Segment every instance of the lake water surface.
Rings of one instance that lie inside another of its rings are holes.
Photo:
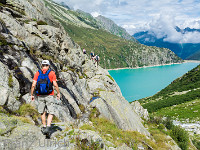
[[[186,73],[190,70],[197,66],[200,63],[192,63],[188,62],[190,63],[177,64],[161,66],[132,69],[111,70],[109,70],[110,75],[113,77],[119,86],[125,99],[129,101],[129,102],[143,98],[154,95],[155,94],[159,91],[164,88],[172,82],[172,81]]]

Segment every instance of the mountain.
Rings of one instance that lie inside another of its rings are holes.
[[[111,20],[103,16],[99,15],[99,16],[95,18],[99,22],[100,26],[104,27],[102,28],[108,30],[109,32],[113,34],[128,40],[132,40],[132,41],[136,42],[135,38],[133,38],[129,33],[128,34],[124,28],[120,27],[117,25]]]
[[[168,130],[164,132],[160,129],[158,129],[158,125],[150,122],[144,121],[135,110],[139,107],[139,113],[144,114],[148,117],[148,113],[138,104],[133,107],[124,98],[117,84],[107,71],[99,66],[97,68],[87,55],[83,54],[79,45],[75,43],[67,33],[63,27],[51,14],[42,0],[8,0],[4,1],[0,1],[0,80],[0,89],[1,93],[0,102],[0,141],[1,149],[11,150],[16,149],[32,149],[36,150],[47,149],[53,150],[66,149],[160,149],[180,149],[172,137],[168,135],[170,131]],[[61,100],[55,100],[55,115],[51,129],[51,139],[46,139],[41,132],[41,122],[40,115],[37,111],[38,100],[31,101],[30,96],[30,89],[35,72],[41,69],[41,62],[44,58],[49,60],[51,69],[55,71],[61,95]],[[48,5],[48,7],[54,7],[54,5]],[[145,128],[142,122],[145,122]],[[161,141],[158,137],[162,137]]]
[[[132,36],[135,38],[141,43],[150,46],[154,46],[167,48],[171,50],[176,54],[183,59],[196,60],[200,60],[199,54],[200,52],[200,44],[198,43],[181,43],[183,44],[177,43],[173,43],[165,41],[164,40],[165,37],[159,38],[156,37],[155,33],[154,33],[151,31],[143,31],[141,32],[136,33]],[[178,27],[176,27],[176,31],[181,33],[184,34],[187,32],[200,32],[200,30],[198,29],[193,29],[189,28],[181,29]]]
[[[174,54],[174,53],[167,49],[160,48],[154,47],[150,47],[140,44],[133,39],[131,40],[123,39],[126,38],[130,39],[130,37],[125,30],[118,26],[112,21],[104,17],[100,16],[96,18],[92,17],[91,15],[80,10],[74,11],[58,4],[48,0],[44,0],[46,6],[57,21],[61,23],[65,30],[74,41],[83,48],[87,49],[87,54],[90,55],[90,52],[93,51],[100,56],[101,62],[100,60],[100,65],[104,68],[110,69],[113,68],[124,68],[126,67],[131,68],[140,66],[159,65],[173,63],[182,62],[182,60]]]

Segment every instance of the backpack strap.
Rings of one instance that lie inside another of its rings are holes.
[[[39,74],[43,74],[42,70],[38,70]],[[52,70],[48,70],[45,74],[49,74],[51,71]]]
[[[42,70],[38,70],[39,74],[42,74]]]
[[[50,68],[46,73],[47,74],[49,74],[51,72]]]

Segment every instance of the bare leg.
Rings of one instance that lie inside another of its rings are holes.
[[[44,112],[41,116],[43,126],[46,126],[46,112]]]
[[[47,122],[47,126],[50,126],[53,118],[53,115],[52,114],[48,114]]]

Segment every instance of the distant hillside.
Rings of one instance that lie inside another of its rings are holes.
[[[184,120],[184,119],[188,118],[193,121],[196,120],[200,121],[199,114],[200,116],[199,108],[200,108],[199,104],[200,96],[200,65],[198,65],[198,66],[187,73],[181,77],[175,80],[168,86],[153,96],[139,100],[143,107],[148,109],[149,112],[154,112],[158,114],[166,116],[177,117]],[[191,109],[186,109],[189,105]],[[199,110],[196,112],[194,111]]]
[[[177,43],[173,43],[165,41],[164,40],[165,37],[159,38],[157,38],[155,34],[151,31],[144,31],[136,33],[132,36],[135,38],[142,44],[150,46],[154,46],[167,48],[171,50],[176,54],[183,59],[198,60],[200,60],[200,54],[199,56],[200,50],[200,43],[182,43],[184,44]],[[182,32],[180,33],[184,34],[187,32],[200,32],[200,29],[191,29],[189,28],[181,29],[178,27],[176,27],[177,32]]]
[[[88,56],[92,50],[93,51],[100,56],[101,60],[100,64],[104,68],[118,68],[129,67],[131,68],[139,66],[145,66],[163,64],[182,62],[183,61],[172,52],[170,50],[161,48],[144,46],[145,45],[140,44],[133,39],[127,40],[126,37],[128,38],[128,35],[125,30],[118,26],[112,21],[103,17],[94,18],[91,15],[80,10],[74,11],[65,6],[65,7],[48,0],[44,0],[47,7],[55,18],[59,21],[72,39],[83,48],[87,50]]]

